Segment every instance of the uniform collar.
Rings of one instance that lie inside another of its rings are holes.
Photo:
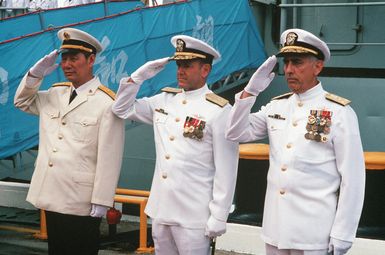
[[[205,85],[198,89],[189,91],[184,91],[183,89],[183,94],[184,94],[186,98],[191,98],[202,95],[203,93],[203,95],[210,91],[207,85],[207,82]]]
[[[97,89],[97,85],[99,84],[99,78],[96,76],[95,75],[92,79],[85,83],[80,86],[76,89],[73,86],[73,89],[75,89],[77,93],[78,94],[82,94],[87,92],[84,91],[88,91],[88,93],[92,93],[90,92],[93,91]],[[96,85],[96,89],[95,87]]]
[[[298,98],[300,101],[304,101],[313,99],[318,96],[321,95],[323,95],[325,91],[324,90],[320,81],[316,86],[310,89],[305,92],[300,94],[296,94]]]

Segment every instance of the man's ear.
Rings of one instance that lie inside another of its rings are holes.
[[[209,64],[206,63],[202,65],[202,76],[205,78],[207,78],[212,68],[213,67]]]
[[[324,61],[321,60],[317,60],[315,63],[315,76],[318,76],[319,74],[322,70],[324,66]]]

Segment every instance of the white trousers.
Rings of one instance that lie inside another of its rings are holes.
[[[204,233],[204,229],[189,229],[174,225],[166,225],[157,223],[155,219],[152,224],[152,236],[154,241],[155,251],[155,255],[209,255],[210,251],[210,240]]]
[[[279,249],[276,247],[266,243],[265,245],[266,251],[266,255],[327,255],[329,254],[327,249],[321,250],[305,250],[285,249]]]

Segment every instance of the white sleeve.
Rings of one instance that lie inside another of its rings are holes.
[[[265,138],[267,134],[265,115],[264,110],[267,108],[263,107],[259,112],[254,113],[250,113],[252,107],[256,99],[255,96],[248,97],[243,99],[239,98],[242,92],[235,95],[235,103],[231,110],[229,118],[226,125],[226,134],[225,132],[226,139],[233,140],[231,141],[246,142],[253,141]]]
[[[112,112],[117,116],[122,119],[128,119],[141,122],[148,124],[152,124],[152,120],[153,112],[151,105],[151,98],[136,99],[136,96],[141,86],[131,82],[129,82],[127,78],[122,78],[120,82],[119,88],[117,93],[116,98],[112,107]]]
[[[233,199],[236,184],[238,164],[239,144],[225,139],[224,128],[226,122],[229,115],[230,107],[229,107],[217,117],[213,123],[213,147],[215,170],[213,189],[213,199],[209,202],[210,213],[215,219],[226,222]]]
[[[338,133],[333,141],[336,158],[337,169],[341,176],[341,182],[337,210],[331,233],[331,237],[346,241],[352,242],[355,237],[361,214],[364,200],[365,180],[365,166],[364,155],[360,136],[358,123],[356,115],[352,109],[350,107],[343,109],[339,115],[343,116],[336,126]]]

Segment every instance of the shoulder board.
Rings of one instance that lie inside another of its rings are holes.
[[[342,97],[340,97],[340,96],[329,93],[328,92],[325,96],[325,98],[329,100],[339,104],[345,106],[351,103],[351,101]]]
[[[179,88],[169,87],[165,87],[161,89],[162,92],[171,93],[175,94],[183,92],[181,91],[183,90]]]
[[[68,86],[72,86],[72,83],[70,82],[58,82],[60,83],[56,83],[51,86],[53,87],[66,86],[70,87]]]
[[[107,87],[103,85],[99,85],[101,86],[98,86],[98,89],[102,91],[112,98],[114,101],[115,99],[115,92],[114,92],[110,89]]]
[[[209,93],[207,94],[206,95],[206,100],[210,101],[211,102],[220,106],[220,107],[224,107],[225,105],[229,103],[229,101],[224,98],[223,98],[219,96],[214,93]]]
[[[292,94],[293,96],[293,92],[289,92],[284,94],[271,98],[273,99],[270,100],[276,100],[289,98]]]

